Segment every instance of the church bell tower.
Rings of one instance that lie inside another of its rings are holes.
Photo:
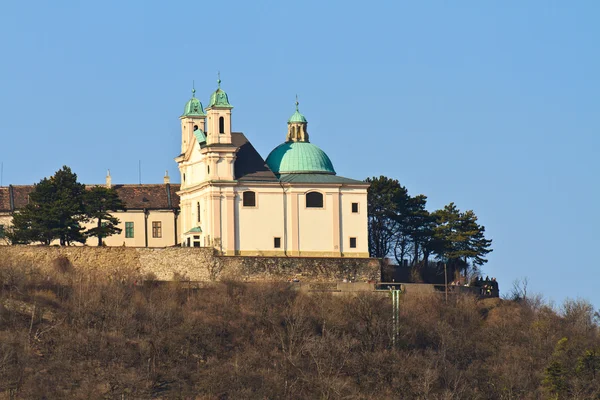
[[[207,145],[218,144],[232,144],[231,131],[231,113],[232,107],[228,100],[227,93],[220,88],[221,81],[219,76],[218,83],[218,88],[211,96],[209,104],[206,109],[207,111]]]
[[[184,113],[180,116],[182,133],[182,143],[181,152],[182,154],[187,152],[189,146],[194,144],[200,138],[204,137],[206,129],[206,116],[202,104],[195,96],[195,88],[192,89],[192,98],[185,104]]]

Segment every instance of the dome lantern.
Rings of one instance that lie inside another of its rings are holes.
[[[294,114],[289,118],[288,123],[288,132],[286,138],[286,142],[309,142],[309,136],[307,130],[307,121],[305,117],[299,111],[299,106],[298,97],[296,94],[296,110]]]

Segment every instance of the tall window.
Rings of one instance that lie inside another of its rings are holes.
[[[162,236],[162,223],[159,221],[153,221],[152,224],[152,237],[155,238],[161,238]]]
[[[359,208],[359,204],[357,203],[352,203],[351,208],[352,213],[358,213]]]
[[[357,246],[357,239],[355,237],[351,237],[350,240],[350,244],[349,242],[350,248],[356,248]]]
[[[0,225],[0,239],[5,237],[5,227],[4,225]]]
[[[256,205],[256,196],[255,192],[251,191],[246,191],[244,192],[243,193],[243,206],[246,207],[255,207]]]
[[[197,202],[197,222],[200,223],[201,221],[201,211],[200,202]]]
[[[219,133],[221,134],[225,133],[225,129],[224,122],[225,124],[224,117],[220,117],[219,120]]]
[[[125,225],[125,237],[128,238],[133,238],[134,236],[134,223],[132,222],[126,222]]]
[[[309,208],[323,208],[323,196],[321,193],[317,192],[310,192],[306,194],[306,207]]]

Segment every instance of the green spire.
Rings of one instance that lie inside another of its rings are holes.
[[[226,92],[222,90],[220,86],[221,82],[220,75],[220,71],[218,74],[218,81],[217,79],[218,86],[217,90],[212,94],[209,103],[208,107],[210,108],[214,107],[227,108],[233,108],[229,102]]]
[[[192,98],[186,103],[182,117],[189,116],[204,116],[206,115],[203,108],[202,104],[199,100],[195,98],[195,84],[193,80],[192,91]]]
[[[307,121],[305,117],[299,112],[299,106],[298,97],[296,94],[296,103],[295,101],[296,110],[294,114],[289,118],[288,123],[288,124],[295,123],[307,123]]]

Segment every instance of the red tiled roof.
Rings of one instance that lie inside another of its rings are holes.
[[[10,206],[10,198],[9,187],[0,187],[0,211],[10,211],[11,207]]]
[[[170,202],[171,193],[173,189],[169,190],[165,184],[150,184],[138,185],[132,184],[130,185],[114,185],[113,187],[117,192],[122,201],[125,203],[127,209],[142,209],[146,208],[151,209],[166,209],[173,208],[172,202]],[[179,190],[178,186],[175,190]]]
[[[33,191],[34,185],[18,185],[16,186],[12,186],[12,192],[14,205],[15,209],[19,209],[24,207],[28,204],[29,200],[29,194]]]
[[[127,184],[125,185],[113,185],[119,196],[124,203],[127,209],[170,209],[179,207],[179,196],[175,193],[180,189],[180,184],[169,184],[167,190],[167,185],[163,184]],[[10,211],[10,191],[11,187],[15,209],[23,208],[28,202],[29,193],[34,190],[34,185],[20,185],[9,187],[0,187],[0,211]],[[88,189],[97,185],[86,185]]]

